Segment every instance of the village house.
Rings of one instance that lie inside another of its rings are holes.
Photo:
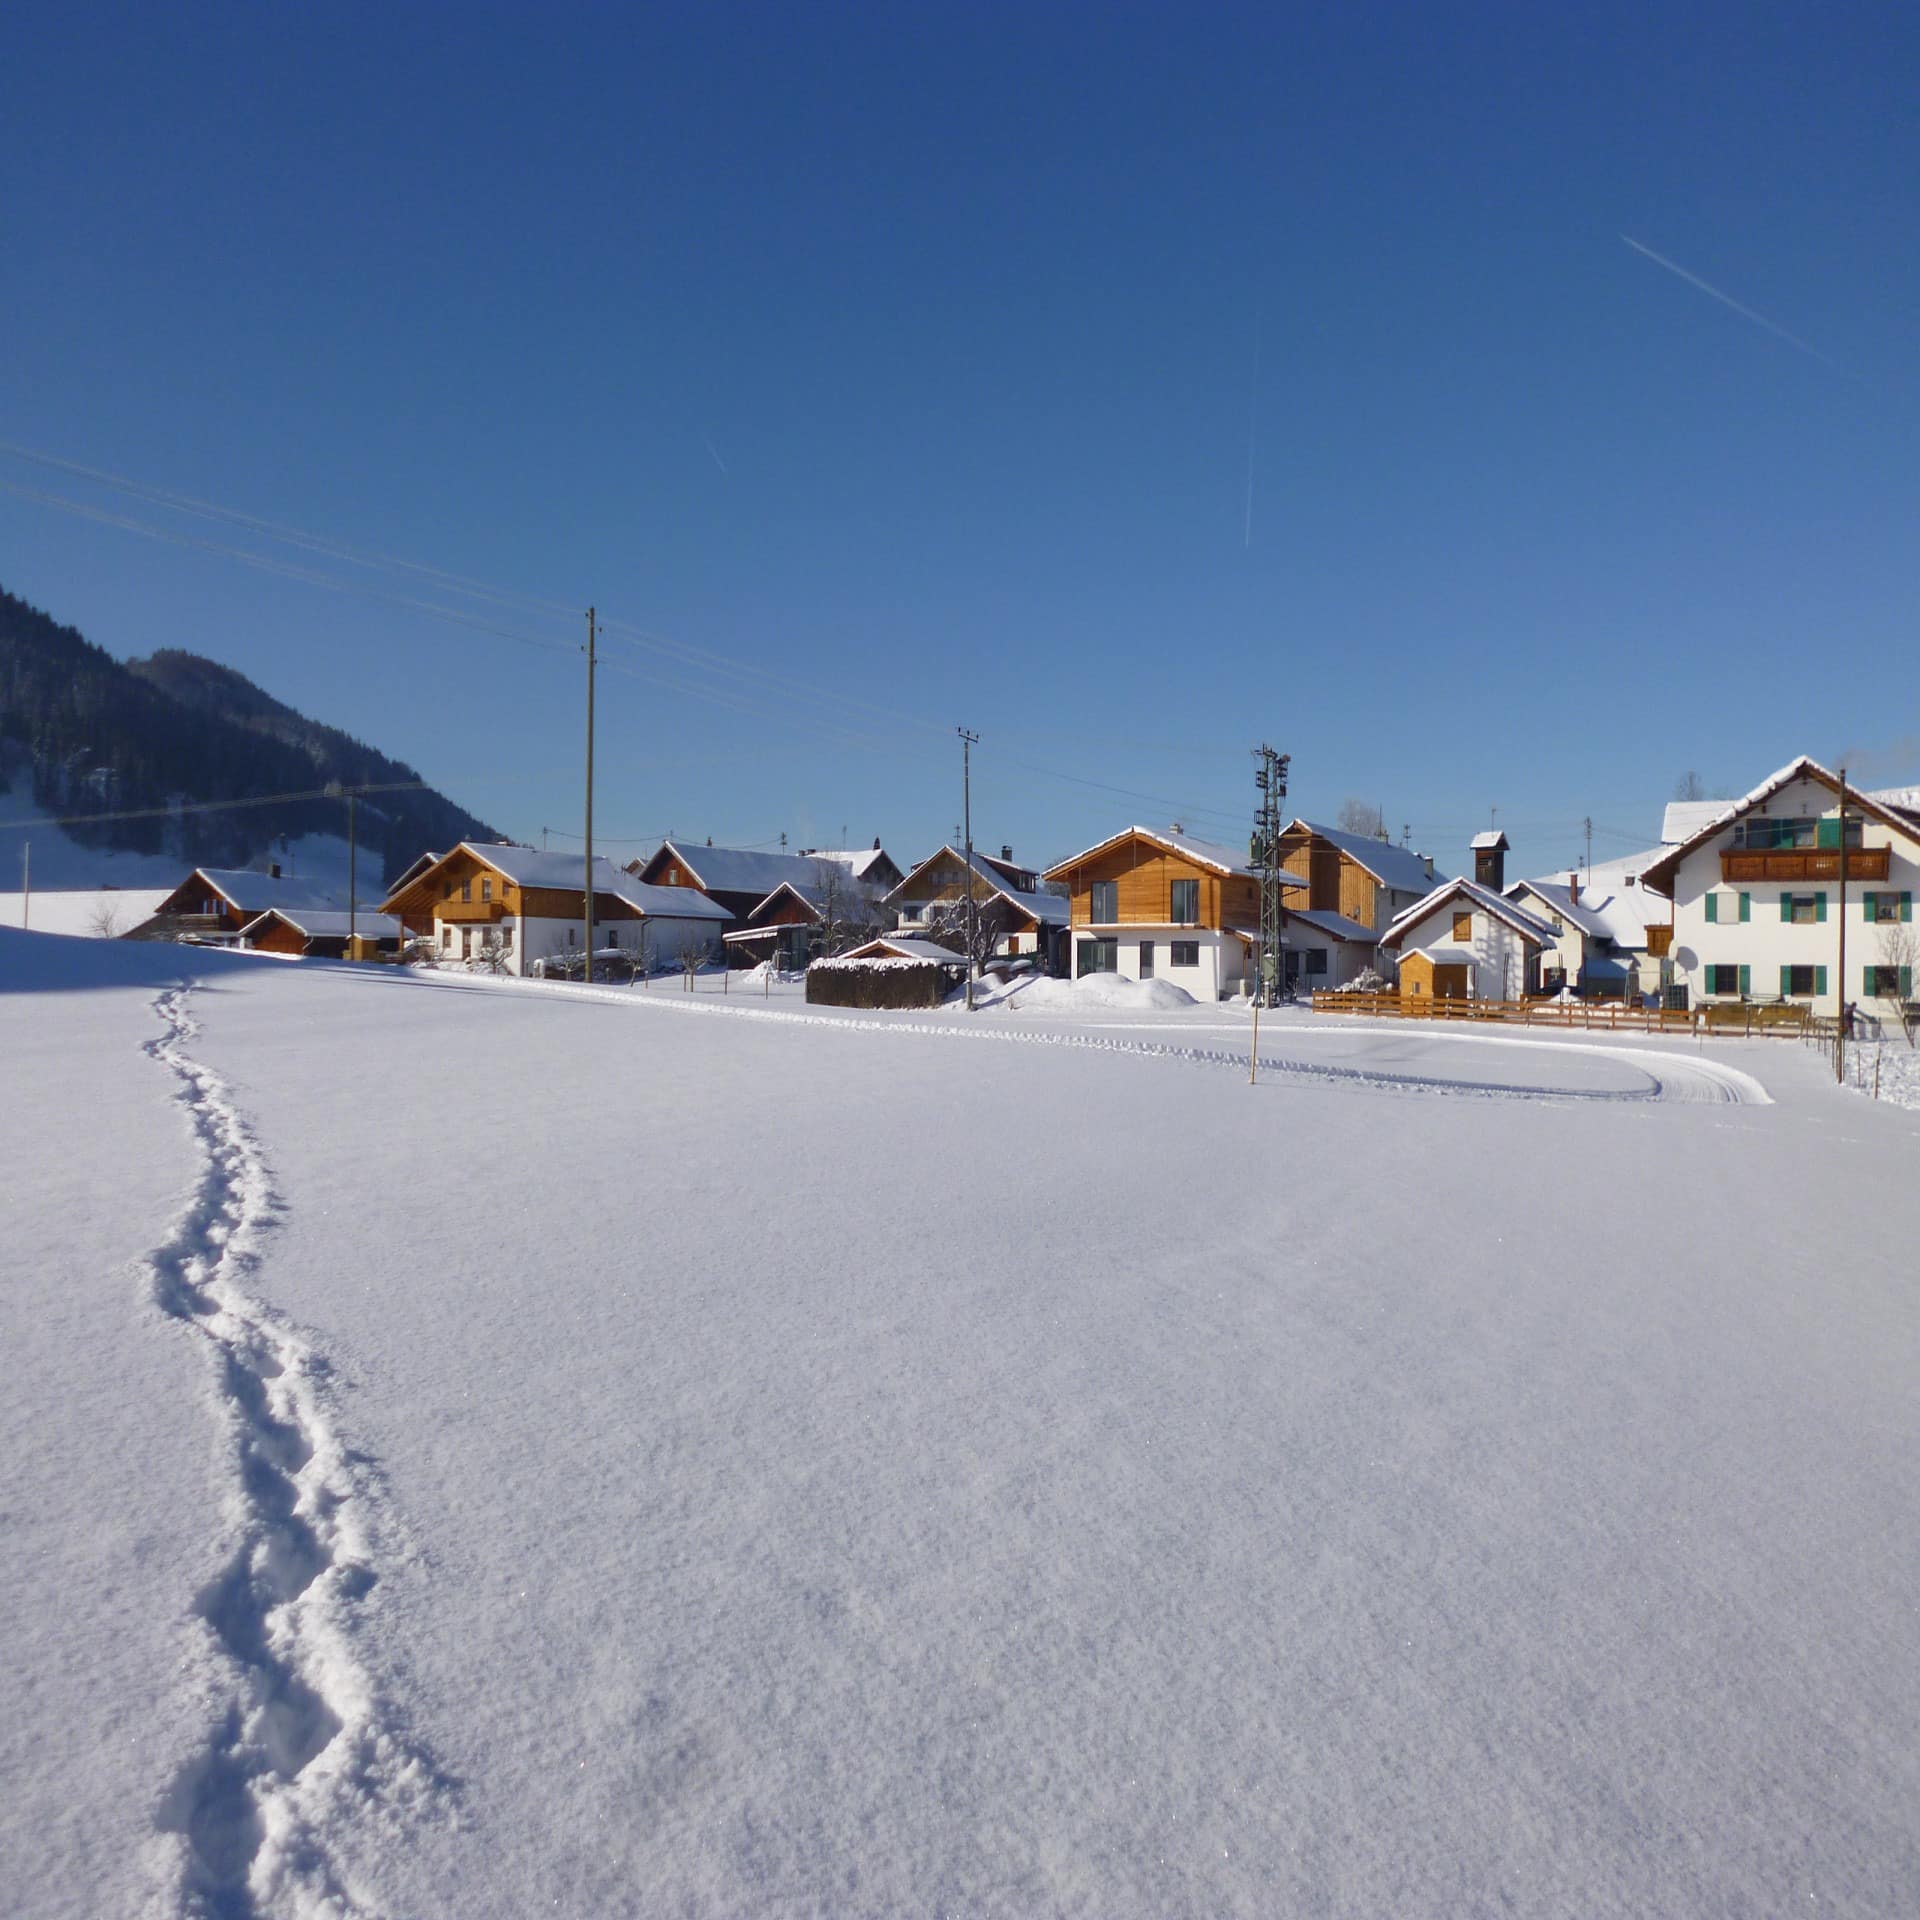
[[[399,918],[363,907],[350,914],[347,910],[276,907],[265,912],[242,929],[240,944],[248,949],[291,957],[340,959],[349,956],[350,940],[358,947],[351,957],[397,956],[405,931]]]
[[[1844,861],[1840,781],[1834,773],[1802,755],[1736,802],[1725,802],[1649,865],[1643,884],[1670,902],[1670,958],[1675,996],[1692,1005],[1744,1000],[1800,1004],[1819,1015],[1836,1015],[1843,1003],[1883,1014],[1912,998],[1916,959],[1912,902],[1920,886],[1920,817],[1885,799],[1848,786],[1845,796]]]
[[[1380,936],[1398,914],[1431,891],[1437,879],[1431,858],[1385,840],[1295,818],[1283,830],[1279,840],[1281,866],[1303,885],[1284,884],[1286,985],[1290,989],[1337,989],[1373,965]]]
[[[1551,923],[1499,891],[1506,843],[1503,835],[1488,835],[1475,842],[1477,878],[1448,880],[1393,920],[1381,938],[1381,952],[1397,964],[1399,990],[1404,999],[1457,998],[1517,1000],[1540,991],[1540,957],[1555,947],[1556,936]]]
[[[800,882],[784,880],[751,910],[745,925],[726,932],[724,942],[730,964],[751,965],[769,961],[780,968],[795,969],[821,953],[838,951],[880,929],[888,918],[878,883],[856,877],[849,867],[837,864],[832,856],[805,856],[813,861],[812,877]]]
[[[252,923],[273,908],[346,911],[349,905],[345,885],[283,876],[277,862],[263,870],[196,868],[161,901],[151,917],[131,932],[137,938],[185,940],[202,944],[238,945]],[[370,889],[365,897],[371,908],[377,889]]]
[[[1106,972],[1137,980],[1164,978],[1206,1001],[1249,991],[1256,975],[1260,916],[1258,883],[1243,852],[1193,837],[1177,826],[1164,831],[1135,825],[1052,867],[1045,878],[1068,886],[1073,977]]]
[[[1059,894],[1044,890],[1039,875],[1015,861],[1005,845],[997,858],[975,848],[969,870],[965,850],[946,845],[918,864],[884,897],[884,905],[897,915],[897,931],[910,937],[932,937],[958,949],[966,941],[961,918],[970,893],[981,938],[982,959],[995,955],[1035,957],[1048,972],[1062,971],[1069,902]]]
[[[840,870],[861,886],[880,893],[900,879],[898,867],[879,846],[857,851],[814,851],[803,853],[697,845],[668,839],[647,859],[630,863],[627,871],[650,886],[696,889],[725,908],[731,930],[745,929],[758,908],[785,883],[801,893],[819,889],[825,869]]]
[[[527,975],[547,959],[583,952],[585,862],[580,854],[547,852],[510,844],[463,843],[414,876],[382,904],[380,910],[408,923],[427,917],[433,954],[444,961],[483,961],[513,975]],[[718,952],[727,911],[696,890],[652,887],[597,856],[593,864],[596,953],[611,950],[670,964],[691,950]]]

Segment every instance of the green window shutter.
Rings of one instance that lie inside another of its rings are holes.
[[[1863,893],[1863,905],[1862,914],[1863,920],[1870,923],[1876,919],[1876,904],[1877,896],[1874,891],[1868,890]]]
[[[1750,894],[1743,892],[1739,894],[1739,921],[1744,924],[1750,920],[1751,898]]]
[[[1899,990],[1900,996],[1903,1000],[1912,999],[1912,965],[1902,965],[1899,970]]]
[[[1743,999],[1751,997],[1751,971],[1749,965],[1741,964],[1738,970],[1739,993]]]
[[[1839,820],[1837,816],[1830,818],[1821,818],[1817,824],[1817,846],[1822,849],[1838,849],[1840,843]]]
[[[1814,988],[1816,996],[1824,996],[1827,991],[1827,969],[1823,964],[1814,968],[1815,977]]]
[[[1912,916],[1913,897],[1911,891],[1903,891],[1900,897],[1900,918],[1902,922],[1911,922]]]
[[[1792,922],[1793,896],[1789,893],[1783,892],[1780,897],[1780,919],[1787,924]]]
[[[1827,920],[1827,896],[1824,890],[1814,893],[1816,922],[1823,923]]]
[[[1779,991],[1782,998],[1788,997],[1791,991],[1791,970],[1788,965],[1782,964],[1779,970]]]
[[[1717,894],[1709,890],[1705,897],[1705,919],[1710,924],[1717,924],[1718,916]]]

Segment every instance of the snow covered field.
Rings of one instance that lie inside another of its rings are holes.
[[[795,994],[555,989],[0,933],[0,1121],[8,1169],[0,1518],[0,1907],[34,1915],[1017,1914],[1910,1913],[1920,1876],[1920,1539],[1919,1116],[1833,1088],[1804,1048],[1467,1035],[1263,1019],[1257,1086],[1238,1010],[1075,1006],[878,1015],[805,1010]]]

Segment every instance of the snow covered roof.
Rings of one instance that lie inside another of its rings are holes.
[[[1335,846],[1390,890],[1423,894],[1445,880],[1445,875],[1429,871],[1426,856],[1376,837],[1358,834],[1297,817],[1288,824],[1287,832],[1297,826]]]
[[[1058,895],[1017,890],[1010,886],[998,862],[991,861],[975,848],[971,871],[997,895],[1008,900],[1041,924],[1066,925],[1070,915],[1070,901]],[[882,897],[888,904],[909,896],[918,879],[931,867],[943,859],[950,859],[963,870],[969,866],[964,850],[943,846],[914,867],[900,883]]]
[[[582,854],[534,849],[513,844],[462,842],[454,851],[468,853],[516,885],[540,890],[580,892],[586,870]],[[593,866],[593,892],[618,898],[644,915],[683,919],[723,920],[730,917],[725,908],[695,889],[662,887],[643,882],[597,854]],[[418,884],[425,874],[414,874],[408,885]],[[385,897],[390,902],[404,889],[397,888]]]
[[[1614,936],[1611,929],[1585,896],[1577,903],[1567,882],[1523,880],[1512,883],[1505,891],[1509,899],[1520,899],[1523,894],[1531,894],[1547,912],[1559,915],[1589,937],[1611,940]]]
[[[817,863],[824,860],[845,866],[854,856],[825,853],[808,854],[683,844],[670,840],[663,842],[662,851],[671,851],[695,878],[700,887],[710,892],[750,893],[762,899],[784,881],[803,886],[813,879]]]
[[[1616,871],[1624,862],[1591,869],[1583,881],[1578,902],[1573,901],[1571,884],[1565,879],[1517,880],[1505,890],[1511,899],[1524,890],[1532,892],[1550,911],[1558,913],[1591,936],[1610,940],[1620,947],[1638,949],[1646,945],[1646,925],[1664,917],[1666,902],[1642,891],[1638,884],[1628,884],[1624,874]],[[1633,856],[1634,864],[1626,869],[1636,874],[1649,856]]]
[[[257,915],[272,907],[320,908],[347,905],[345,885],[288,876],[277,877],[252,869],[220,869],[197,867],[190,878],[197,877],[224,898],[239,912]],[[380,884],[369,873],[368,898],[373,898]]]
[[[1796,779],[1809,778],[1839,795],[1839,777],[1809,756],[1803,755],[1783,766],[1740,799],[1729,802],[1671,802],[1662,838],[1669,842],[1641,880],[1664,896],[1680,863],[1715,833],[1758,806]],[[1911,839],[1916,837],[1916,824],[1875,796],[1848,784],[1847,804]],[[1682,839],[1674,843],[1670,831],[1677,809],[1713,810]]]
[[[1551,945],[1558,938],[1550,924],[1495,891],[1463,877],[1449,881],[1401,912],[1380,936],[1380,946],[1398,946],[1408,931],[1455,900],[1463,900],[1505,923],[1537,945]]]
[[[1495,830],[1488,830],[1474,835],[1470,842],[1470,849],[1474,851],[1488,851],[1510,847],[1510,843],[1503,831]]]
[[[1229,875],[1250,876],[1252,871],[1245,854],[1228,846],[1199,839],[1182,831],[1134,825],[1049,868],[1044,877],[1066,879],[1072,869],[1132,836],[1144,838],[1199,864]]]
[[[1703,800],[1699,801],[1673,801],[1668,803],[1663,814],[1661,837],[1666,846],[1678,845],[1691,838],[1704,826],[1716,819],[1726,810],[1729,803],[1723,800]]]
[[[812,850],[799,857],[813,861],[828,861],[845,867],[857,878],[864,878],[876,864],[894,865],[884,848],[876,847],[852,850]]]
[[[919,961],[930,961],[945,965],[964,965],[964,955],[928,939],[909,937],[882,936],[853,949],[838,957],[843,960],[888,957]]]
[[[1342,941],[1372,946],[1377,942],[1374,929],[1330,910],[1288,909],[1288,922],[1301,922]]]
[[[254,938],[267,921],[278,918],[308,938],[348,938],[351,931],[362,938],[387,939],[399,937],[404,931],[402,922],[396,917],[363,907],[353,914],[344,909],[323,909],[274,907],[259,915],[241,929],[241,938]]]

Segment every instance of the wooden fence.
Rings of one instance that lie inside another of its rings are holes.
[[[1312,993],[1311,1006],[1316,1013],[1347,1014],[1386,1019],[1499,1022],[1552,1028],[1606,1031],[1691,1033],[1703,1029],[1722,1035],[1784,1035],[1802,1038],[1813,1024],[1808,1007],[1796,1004],[1712,1003],[1690,1010],[1656,1009],[1614,1000],[1510,1000],[1334,991]]]

